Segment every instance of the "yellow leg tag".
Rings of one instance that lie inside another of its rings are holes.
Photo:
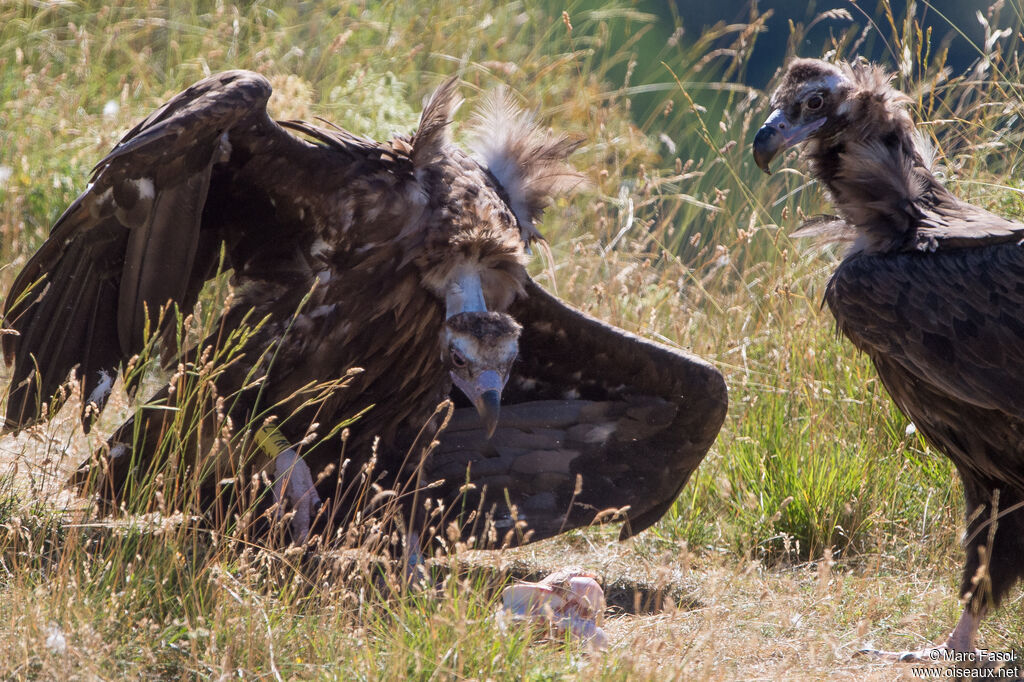
[[[290,448],[290,444],[280,431],[272,424],[265,422],[255,434],[255,441],[258,447],[266,453],[270,458],[274,458],[281,452]]]

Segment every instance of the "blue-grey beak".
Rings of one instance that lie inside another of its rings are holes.
[[[488,440],[493,436],[499,419],[501,395],[500,391],[496,390],[487,390],[482,393],[476,406],[486,431]]]
[[[755,162],[763,172],[770,174],[770,162],[783,150],[801,142],[825,123],[825,116],[802,125],[793,125],[781,110],[774,110],[756,134],[752,146],[752,151]]]
[[[454,383],[469,399],[477,410],[482,421],[488,438],[493,436],[499,419],[501,396],[506,380],[497,370],[486,370],[481,372],[473,380],[467,381],[452,371],[451,375]]]

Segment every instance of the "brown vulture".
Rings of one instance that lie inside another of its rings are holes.
[[[266,109],[271,85],[259,74],[233,70],[208,77],[173,98],[129,132],[95,168],[89,185],[56,222],[48,239],[20,272],[5,302],[3,350],[12,370],[5,427],[17,430],[52,415],[73,379],[82,382],[85,428],[103,406],[118,371],[124,373],[152,336],[174,347],[176,317],[193,311],[204,283],[223,266],[232,269],[233,294],[211,336],[172,354],[173,379],[119,428],[73,479],[84,491],[116,509],[146,484],[168,486],[167,460],[199,472],[198,499],[207,509],[248,472],[269,483],[266,506],[292,506],[292,539],[305,539],[317,509],[328,509],[335,519],[364,518],[385,499],[396,500],[402,516],[448,540],[475,538],[476,546],[521,543],[592,523],[604,510],[615,509],[625,537],[651,525],[666,511],[709,448],[724,419],[727,394],[719,371],[689,354],[638,338],[570,308],[538,286],[524,269],[529,243],[541,237],[535,225],[552,196],[580,181],[565,160],[578,143],[547,133],[500,91],[488,99],[472,121],[472,154],[448,140],[458,96],[454,78],[430,97],[414,134],[376,143],[336,128],[271,120]],[[240,351],[213,374],[207,401],[194,401],[183,387],[210,362],[209,349],[229,341]],[[437,407],[451,395],[458,408],[448,424]]]
[[[785,148],[801,143],[813,176],[824,184],[839,215],[834,227],[849,234],[854,243],[827,285],[825,298],[842,333],[871,358],[891,398],[931,445],[952,460],[963,482],[966,501],[966,558],[960,591],[967,608],[947,640],[936,649],[886,654],[906,661],[943,651],[972,652],[981,617],[1003,599],[1024,571],[1024,226],[954,198],[930,170],[906,107],[910,99],[890,85],[891,77],[880,68],[866,63],[833,65],[819,60],[797,59],[790,63],[771,101],[774,110],[754,139],[753,152],[757,164],[767,173],[771,160]]]

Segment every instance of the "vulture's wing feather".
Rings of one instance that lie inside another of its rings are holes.
[[[116,307],[109,303],[118,297],[116,281],[111,276],[117,266],[108,257],[110,244],[119,238],[120,225],[109,219],[91,227],[85,238],[71,240],[64,250],[56,281],[39,280],[24,294],[27,300],[35,302],[23,314],[21,305],[15,307],[14,291],[19,291],[17,281],[5,313],[10,324],[20,333],[19,337],[4,336],[5,350],[13,346],[8,362],[16,356],[17,362],[8,397],[8,419],[20,424],[23,418],[39,414],[41,401],[50,399],[73,366],[78,365],[85,382],[84,391],[87,396],[108,379],[112,385],[111,371],[121,356],[117,332]],[[43,249],[34,261],[48,257],[48,249]],[[67,223],[81,222],[82,214],[78,214]],[[52,248],[60,242],[51,238],[46,247]],[[98,393],[95,402],[101,407],[104,401]],[[42,376],[42,389],[34,382]]]
[[[1020,390],[1020,377],[1024,375],[1024,248],[1014,241],[970,248],[952,248],[934,252],[852,256],[843,261],[827,287],[826,299],[842,331],[875,361],[879,374],[898,406],[945,452],[962,465],[995,480],[1013,477],[1017,486],[1024,488],[1024,457],[1017,442],[990,451],[968,445],[962,434],[965,429],[976,431],[978,444],[1000,438],[1024,419],[1024,394]],[[984,420],[993,418],[996,423],[986,427]]]
[[[1024,418],[1024,394],[1019,391],[1019,378],[1024,375],[1024,247],[1012,243],[969,249],[950,249],[927,254],[904,253],[881,256],[854,256],[843,261],[828,286],[826,297],[841,330],[868,354],[884,354],[898,361],[910,373],[964,402]]]
[[[466,521],[465,510],[478,509],[477,520],[492,519],[498,535],[491,534],[491,542],[517,544],[527,531],[533,541],[598,521],[625,521],[620,537],[627,537],[646,528],[662,516],[709,449],[724,420],[728,401],[722,374],[701,359],[614,328],[566,305],[530,280],[525,295],[509,310],[523,326],[519,357],[505,392],[500,422],[494,437],[488,441],[470,410],[459,410],[426,466],[427,480],[447,479],[449,488],[439,491]],[[454,503],[458,490],[467,482],[473,484],[467,496]],[[481,524],[463,532],[483,537]],[[512,525],[516,519],[526,522],[518,531]]]
[[[101,407],[119,364],[144,348],[145,332],[158,333],[160,312],[172,303],[187,313],[193,306],[204,281],[212,275],[221,240],[227,243],[229,262],[240,245],[249,242],[253,221],[239,220],[225,204],[246,204],[236,198],[254,184],[272,185],[275,179],[252,172],[240,183],[236,170],[263,147],[285,148],[293,153],[316,148],[291,136],[270,120],[264,108],[271,92],[269,83],[259,74],[233,70],[208,78],[179,94],[127,134],[95,168],[91,184],[57,220],[48,239],[26,265],[13,284],[3,309],[5,325],[18,333],[3,336],[4,360],[15,365],[9,393],[5,425],[16,428],[38,420],[42,403],[49,402],[74,368],[85,381],[85,394]],[[287,177],[287,158],[278,148],[276,172]],[[212,184],[220,186],[217,202],[207,202]],[[235,146],[242,152],[232,157]]]

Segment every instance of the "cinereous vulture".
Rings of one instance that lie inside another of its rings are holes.
[[[727,396],[720,372],[689,354],[636,337],[571,309],[535,283],[524,268],[530,243],[541,238],[536,224],[550,199],[580,182],[565,160],[579,143],[547,133],[500,90],[487,99],[470,124],[471,154],[449,141],[453,113],[459,103],[455,78],[443,83],[428,100],[415,133],[382,142],[303,122],[274,123],[266,111],[271,85],[259,74],[234,70],[209,77],[180,93],[130,131],[96,167],[86,189],[57,220],[49,237],[18,275],[5,302],[3,352],[14,368],[6,411],[6,428],[23,429],[58,410],[69,380],[81,381],[85,428],[103,407],[115,379],[154,335],[171,346],[172,380],[119,428],[74,479],[83,490],[116,508],[145,485],[169,485],[162,463],[171,458],[201,472],[200,499],[208,508],[249,471],[271,483],[267,499],[292,506],[292,539],[305,539],[317,508],[335,519],[364,518],[390,490],[406,515],[419,514],[418,527],[446,538],[475,538],[476,546],[520,543],[591,523],[611,507],[628,537],[660,519],[705,454],[723,422]],[[195,308],[202,287],[222,266],[232,271],[233,294],[211,336],[175,350],[175,309],[183,317]],[[207,349],[235,343],[235,355],[213,374],[207,401],[185,389],[215,358]],[[450,394],[458,408],[448,424],[437,408]]]
[[[932,173],[906,108],[910,99],[890,85],[891,77],[879,67],[865,63],[835,65],[817,60],[797,59],[790,63],[771,101],[774,110],[753,140],[755,162],[767,172],[774,156],[800,142],[812,175],[824,185],[839,215],[836,226],[852,235],[852,246],[827,285],[825,298],[842,333],[871,358],[891,398],[931,445],[952,460],[963,482],[966,501],[966,555],[961,590],[967,608],[943,644],[917,652],[873,652],[905,660],[928,659],[945,651],[973,652],[979,623],[986,612],[996,607],[1024,572],[1024,254],[1024,226],[955,198]]]

